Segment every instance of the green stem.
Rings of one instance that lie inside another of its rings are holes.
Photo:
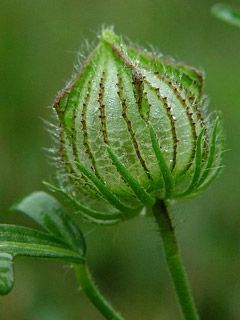
[[[153,213],[156,219],[160,232],[162,240],[166,258],[168,266],[172,279],[181,309],[182,315],[185,320],[199,320],[199,318],[193,299],[186,274],[182,263],[177,242],[173,226],[169,215],[168,210],[164,202],[159,199],[155,204],[153,208]]]
[[[122,316],[117,313],[101,294],[95,284],[91,274],[86,264],[79,264],[74,266],[77,279],[81,287],[90,300],[105,318],[109,320],[124,320]]]

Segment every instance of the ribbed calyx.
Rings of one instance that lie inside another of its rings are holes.
[[[126,45],[112,30],[107,29],[102,32],[98,44],[85,62],[77,75],[57,97],[54,105],[59,121],[59,150],[65,174],[61,175],[61,190],[76,206],[85,218],[98,223],[114,223],[138,214],[143,207],[151,207],[157,198],[164,199],[173,199],[194,195],[209,184],[217,174],[221,165],[221,126],[218,115],[206,116],[202,92],[203,74],[195,69],[150,52]]]

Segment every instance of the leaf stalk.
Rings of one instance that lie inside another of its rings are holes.
[[[76,275],[78,282],[83,290],[90,300],[104,317],[108,320],[124,320],[124,318],[116,311],[113,308],[102,295],[94,282],[93,278],[91,274],[87,265],[88,264],[78,264],[74,265]]]

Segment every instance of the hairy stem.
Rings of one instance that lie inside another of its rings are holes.
[[[178,299],[183,317],[183,319],[188,320],[199,320],[199,318],[193,299],[186,274],[182,263],[177,242],[173,225],[166,206],[164,202],[159,199],[155,204],[153,208],[153,213],[160,231],[166,258],[168,266]]]
[[[109,320],[124,320],[124,319],[119,313],[115,311],[111,305],[107,302],[100,292],[95,284],[91,274],[87,265],[85,264],[79,264],[74,266],[75,267],[75,271],[78,282],[83,290],[90,300],[104,317]]]

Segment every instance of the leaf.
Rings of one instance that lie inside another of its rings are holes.
[[[62,241],[66,243],[73,249],[81,254],[81,256],[85,256],[86,251],[86,247],[84,239],[82,233],[66,211],[59,201],[52,196],[44,192],[40,191],[41,192],[35,192],[31,194],[20,202],[12,207],[11,210],[16,210],[24,214],[33,220],[54,236]]]
[[[240,27],[240,9],[233,8],[233,7],[227,4],[223,4],[219,3],[217,4],[215,4],[212,8],[212,13],[218,18],[226,22],[235,26]]]
[[[13,256],[27,256],[43,258],[50,258],[61,259],[69,262],[80,263],[84,260],[78,253],[72,250],[65,244],[60,241],[52,236],[44,232],[34,230],[26,227],[11,225],[6,225],[2,224],[0,227],[0,253],[7,253]]]
[[[56,238],[51,235],[41,231],[35,230],[31,228],[15,225],[4,224],[0,224],[0,242],[6,241],[17,242],[27,242],[25,243],[37,242],[40,244],[47,244],[51,243],[60,247],[70,248],[65,243]]]
[[[4,295],[8,293],[12,290],[14,283],[14,279],[13,262],[13,256],[7,253],[1,253],[0,251],[0,295]]]
[[[60,203],[53,197],[43,192],[35,192],[13,207],[12,208],[25,214],[43,227],[47,232],[40,231],[21,226],[0,224],[0,294],[6,294],[13,288],[14,278],[12,262],[12,257],[17,256],[26,256],[42,258],[49,258],[60,259],[65,261],[79,264],[85,262],[85,243],[81,232],[68,215]]]

